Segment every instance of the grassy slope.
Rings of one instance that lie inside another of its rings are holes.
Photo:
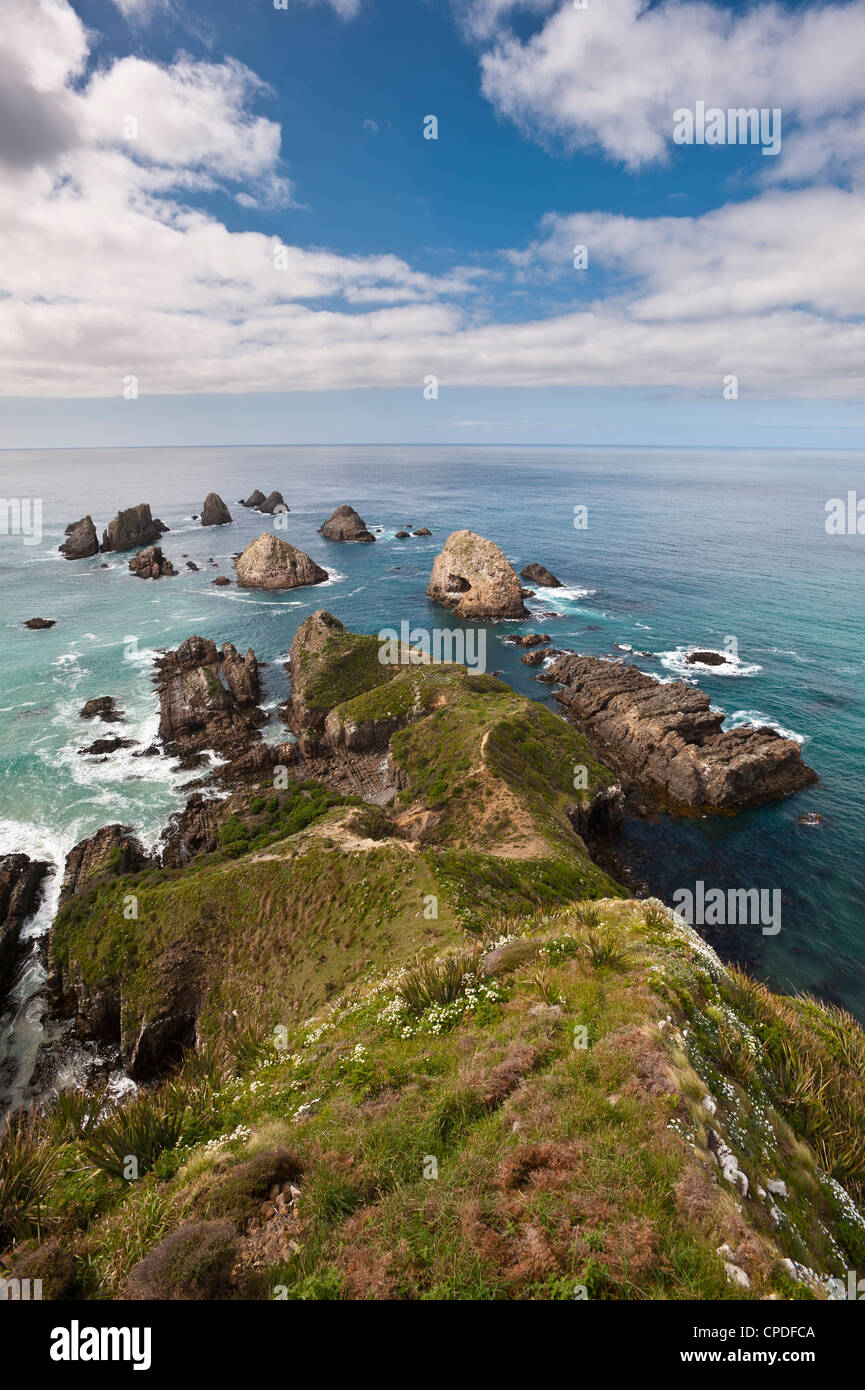
[[[148,1124],[128,1113],[115,1144],[121,1154],[153,1151],[136,1182],[112,1177],[88,1141],[85,1118],[62,1107],[30,1136],[31,1168],[48,1163],[51,1179],[41,1190],[33,1172],[13,1226],[0,1224],[0,1247],[17,1235],[19,1264],[57,1293],[115,1297],[147,1251],[150,1288],[173,1286],[181,1296],[360,1298],[574,1298],[710,1298],[822,1296],[821,1283],[780,1263],[786,1257],[826,1277],[865,1262],[865,1225],[849,1196],[865,1194],[865,1036],[850,1018],[807,1001],[783,1000],[724,968],[696,936],[658,907],[628,902],[590,860],[567,820],[575,764],[590,768],[588,796],[611,780],[572,728],[489,677],[445,677],[428,672],[431,713],[394,736],[391,753],[407,785],[393,816],[309,785],[260,796],[225,826],[220,850],[181,871],[105,880],[60,913],[52,939],[56,956],[75,961],[91,984],[120,977],[128,1026],[158,1007],[153,962],[192,945],[210,986],[201,1024],[215,1045],[141,1102]],[[417,956],[449,959],[506,934],[504,971],[481,982],[475,957],[462,962],[452,1003],[417,1004]],[[401,821],[418,811],[432,816],[429,842],[401,840]],[[269,1200],[289,1170],[301,1192],[289,1211]],[[731,1283],[717,1250],[725,1242],[751,1287]],[[139,920],[126,922],[121,907],[129,891],[139,895]],[[187,1240],[195,1268],[162,1245]],[[729,1146],[731,1181],[709,1151]],[[763,1195],[770,1178],[787,1183],[786,1199]],[[734,1175],[737,1164],[749,1177],[746,1197]]]

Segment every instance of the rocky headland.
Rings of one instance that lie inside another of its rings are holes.
[[[711,710],[709,696],[685,682],[659,683],[635,667],[567,653],[557,658],[546,675],[562,687],[555,694],[575,725],[590,736],[599,753],[633,783],[674,809],[725,812],[787,795],[815,782],[818,776],[802,761],[800,745],[767,727],[722,730],[723,714]]]

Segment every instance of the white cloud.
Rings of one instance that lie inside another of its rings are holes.
[[[594,148],[633,169],[665,159],[670,150],[674,111],[700,100],[717,107],[781,107],[785,117],[810,126],[832,115],[865,108],[862,63],[865,46],[865,2],[790,9],[771,3],[740,12],[709,4],[670,0],[651,6],[647,0],[591,0],[586,10],[576,10],[566,0],[532,37],[521,41],[501,22],[494,26],[496,42],[481,58],[482,89],[495,108],[531,134],[562,139],[570,148]],[[478,1],[467,11],[491,9]]]
[[[286,245],[274,264],[275,236],[229,230],[212,214],[190,205],[193,194],[222,188],[246,205],[264,206],[285,197],[278,125],[250,109],[265,92],[257,77],[237,62],[159,64],[129,56],[85,76],[88,37],[66,0],[9,0],[1,49],[37,111],[63,117],[65,137],[51,142],[51,118],[28,148],[20,130],[8,151],[0,228],[0,392],[28,396],[119,396],[125,375],[139,378],[139,410],[149,394],[401,386],[420,391],[426,374],[439,375],[444,401],[451,386],[658,386],[719,395],[724,374],[738,374],[743,395],[860,396],[865,372],[865,290],[859,268],[865,228],[865,192],[836,189],[777,190],[696,218],[631,219],[600,213],[546,219],[537,242],[504,262],[517,295],[533,282],[573,275],[569,252],[574,240],[590,245],[591,267],[605,271],[615,287],[583,306],[525,322],[496,321],[509,288],[499,269],[487,296],[472,293],[485,284],[481,271],[458,268],[432,277],[395,255],[346,256],[324,249]],[[138,120],[138,140],[124,138],[124,120],[132,114]]]

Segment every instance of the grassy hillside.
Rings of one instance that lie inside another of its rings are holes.
[[[833,1277],[865,1263],[865,1225],[857,1204],[865,1195],[865,1035],[849,1016],[806,999],[783,999],[723,965],[699,937],[658,902],[632,902],[592,860],[572,826],[578,801],[587,804],[613,780],[572,727],[494,679],[455,669],[413,668],[336,706],[336,717],[354,722],[389,716],[394,698],[419,715],[390,741],[398,795],[385,809],[306,780],[279,791],[267,784],[233,799],[216,850],[175,871],[107,872],[61,909],[51,934],[52,958],[88,1001],[119,997],[123,1048],[185,1010],[194,1012],[196,1044],[180,1067],[121,1106],[70,1092],[44,1115],[21,1116],[0,1141],[0,1267],[42,1280],[50,1297],[533,1299],[825,1298]]]

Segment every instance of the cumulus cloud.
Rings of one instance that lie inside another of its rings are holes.
[[[1,55],[35,102],[30,147],[19,131],[7,152],[0,222],[0,390],[9,396],[119,396],[125,375],[137,376],[140,394],[401,386],[419,390],[426,374],[437,374],[444,394],[450,386],[655,386],[719,394],[724,374],[738,374],[743,394],[859,396],[865,368],[865,294],[859,272],[865,220],[862,191],[838,188],[767,189],[754,198],[692,218],[632,219],[599,212],[546,218],[534,243],[504,256],[431,276],[394,254],[347,256],[322,248],[294,246],[258,231],[234,232],[196,203],[196,194],[221,190],[247,205],[267,207],[291,194],[282,174],[279,127],[253,109],[267,89],[238,62],[160,64],[129,56],[89,72],[87,34],[67,0],[7,0]],[[587,301],[519,322],[523,290],[534,280],[552,285],[560,299],[574,241],[589,244],[591,271],[580,287],[589,295],[597,267],[601,286]]]
[[[865,2],[857,0],[850,4],[790,9],[768,3],[743,11],[687,0],[603,0],[579,11],[566,1],[526,40],[513,35],[504,20],[515,6],[492,0],[469,0],[466,16],[489,20],[496,42],[481,55],[482,90],[498,111],[532,134],[560,139],[570,148],[595,149],[633,169],[667,158],[671,145],[674,111],[703,99],[708,107],[781,107],[785,118],[807,126],[831,116],[865,109],[861,71],[865,40]]]

